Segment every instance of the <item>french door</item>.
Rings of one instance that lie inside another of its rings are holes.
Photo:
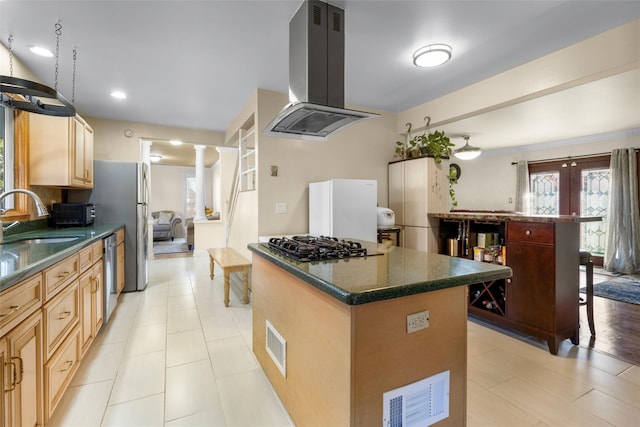
[[[531,204],[531,213],[535,215],[566,215],[599,216],[604,219],[599,222],[591,222],[583,223],[581,227],[581,241],[580,248],[592,252],[594,264],[602,265],[606,238],[606,221],[609,196],[609,173],[610,155],[536,163],[529,164]]]

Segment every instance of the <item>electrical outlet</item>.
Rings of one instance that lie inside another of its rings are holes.
[[[429,327],[429,313],[426,309],[425,311],[423,311],[407,315],[407,333],[412,333]]]
[[[513,203],[513,199],[512,197],[508,197],[508,204],[512,204]]]

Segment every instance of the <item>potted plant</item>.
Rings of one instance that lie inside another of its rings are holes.
[[[434,160],[437,164],[441,163],[443,157],[448,158],[452,153],[452,148],[454,145],[446,135],[444,131],[435,131],[428,134],[419,135],[414,138],[418,140],[417,145],[422,155],[427,156],[433,156]]]

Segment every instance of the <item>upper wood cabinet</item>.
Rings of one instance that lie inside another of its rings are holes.
[[[59,117],[36,114],[29,114],[29,185],[36,185],[75,188],[93,188],[93,130],[80,116],[70,117]]]

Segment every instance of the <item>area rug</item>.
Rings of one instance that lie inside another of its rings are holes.
[[[623,276],[610,280],[594,284],[594,295],[614,300],[640,305],[640,278],[636,275],[632,276]],[[584,293],[586,288],[582,287],[579,292]]]
[[[164,241],[154,242],[153,249],[153,254],[164,254],[177,253],[190,252],[187,244],[184,239],[173,241]]]

